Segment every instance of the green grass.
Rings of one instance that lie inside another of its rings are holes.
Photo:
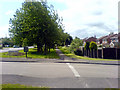
[[[39,87],[29,86],[18,84],[3,84],[1,85],[2,89],[9,88],[9,89],[12,88],[22,88],[20,89],[24,88],[22,89],[26,88],[37,88],[34,90],[38,89],[36,90],[49,90],[49,88],[47,87]],[[33,90],[34,89],[32,89],[32,90]]]
[[[63,53],[64,54],[69,57],[74,58],[80,59],[91,60],[97,60],[110,61],[119,61],[115,59],[102,59],[96,58],[92,58],[81,56],[75,55],[74,53],[70,53],[69,48],[70,47],[60,47],[60,49]]]
[[[3,47],[3,49],[6,48],[14,48],[12,47]]]
[[[56,52],[56,50],[52,49],[51,48],[51,52],[46,55],[42,54],[43,53],[38,53],[37,50],[37,48],[33,48],[29,49],[29,52],[27,53],[27,57],[34,58],[38,58],[43,59],[44,58],[48,58],[53,59],[51,58],[59,59],[59,57]],[[8,52],[0,53],[0,57],[7,58],[12,58],[10,57],[15,58],[25,58],[26,56],[24,51],[22,50],[20,50],[19,53],[24,53],[24,55],[20,56],[18,56],[8,55]]]

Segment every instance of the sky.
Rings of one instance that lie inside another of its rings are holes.
[[[118,33],[118,4],[119,0],[47,0],[48,5],[52,4],[53,5],[55,10],[57,10],[59,17],[62,17],[63,19],[63,23],[65,27],[65,32],[69,33],[74,39],[74,37],[78,37],[82,39],[88,37],[96,36],[97,38],[101,37],[105,35],[107,35],[111,32]],[[16,10],[22,7],[22,2],[23,4],[24,0],[1,0],[0,5],[0,38],[3,37],[9,37],[9,33],[8,30],[9,26],[9,22],[10,18],[13,18],[13,14],[14,16]]]

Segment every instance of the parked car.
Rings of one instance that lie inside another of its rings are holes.
[[[19,46],[15,45],[13,45],[13,48],[19,48]]]

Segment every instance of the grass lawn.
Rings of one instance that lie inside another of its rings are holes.
[[[14,48],[12,47],[3,47],[3,49],[6,48]]]
[[[60,47],[60,49],[63,53],[64,54],[69,57],[74,58],[80,59],[91,60],[97,60],[110,61],[117,61],[119,60],[111,59],[102,59],[96,58],[92,58],[81,56],[75,55],[74,53],[70,53],[69,50],[69,48],[67,47]]]
[[[28,88],[33,90],[33,89],[36,90],[37,89],[37,90],[49,90],[49,88],[48,87],[33,87],[33,86],[26,86],[26,85],[21,85],[21,84],[3,84],[1,85],[2,90],[6,89],[5,90],[8,89],[9,90],[10,88],[18,88],[19,89],[20,88],[20,90],[24,90],[25,88]],[[34,88],[35,88],[35,89]],[[15,90],[15,89],[14,89]],[[17,90],[17,89],[16,89]]]
[[[40,58],[41,59],[46,58],[50,58],[53,59],[51,58],[59,59],[59,57],[56,52],[56,50],[52,49],[51,48],[51,52],[46,55],[42,54],[37,52],[37,48],[32,48],[30,49],[29,50],[29,51],[27,55],[27,57],[34,58]],[[0,57],[7,58],[13,57],[18,58],[25,58],[26,56],[24,51],[23,50],[19,50],[19,54],[20,53],[22,54],[18,56],[10,55],[9,56],[8,52],[0,53]]]

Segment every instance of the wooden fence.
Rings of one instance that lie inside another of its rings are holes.
[[[110,59],[120,59],[120,48],[103,48],[96,50],[84,50],[84,46],[82,49],[82,51],[84,56],[87,56],[93,58],[97,58]]]

